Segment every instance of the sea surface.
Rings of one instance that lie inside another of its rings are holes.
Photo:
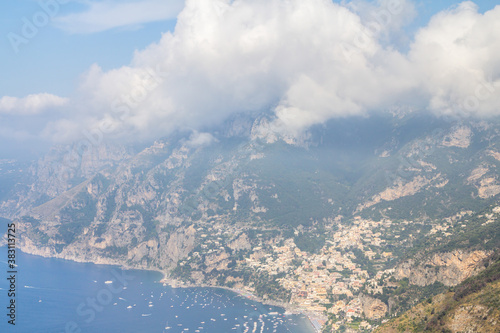
[[[172,288],[157,282],[163,277],[157,272],[137,270],[122,270],[115,266],[80,263],[64,260],[30,255],[17,251],[16,255],[15,306],[15,326],[8,324],[8,307],[11,299],[8,295],[10,287],[7,259],[7,247],[0,247],[0,332],[24,332],[28,333],[43,332],[51,333],[74,332],[158,332],[177,333],[206,332],[213,333],[236,332],[273,332],[312,333],[313,329],[307,317],[300,315],[284,315],[284,309],[255,302],[228,290],[216,288]]]

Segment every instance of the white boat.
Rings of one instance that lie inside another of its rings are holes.
[[[105,281],[105,284],[111,284],[114,282],[110,280],[107,281]]]

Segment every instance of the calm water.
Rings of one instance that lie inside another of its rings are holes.
[[[209,288],[199,288],[175,289],[155,282],[161,278],[160,273],[137,270],[123,270],[110,266],[79,263],[58,259],[52,259],[29,255],[17,252],[18,271],[16,285],[16,323],[15,328],[7,323],[8,289],[10,284],[7,280],[6,247],[1,247],[0,252],[0,307],[1,311],[0,332],[144,332],[161,332],[174,333],[209,332],[213,333],[234,332],[278,332],[311,333],[312,328],[307,318],[297,315],[284,315],[281,308],[264,305],[247,299],[232,292],[221,289]]]

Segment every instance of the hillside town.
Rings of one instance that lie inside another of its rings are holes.
[[[222,232],[217,230],[217,225],[204,224],[196,225],[196,231],[203,243],[191,255],[178,263],[182,267],[190,267],[191,271],[184,278],[204,277],[205,280],[197,279],[196,284],[203,283],[211,273],[225,271],[236,253],[243,254],[236,262],[236,266],[231,266],[233,271],[250,271],[259,276],[266,276],[279,283],[280,287],[287,291],[288,299],[282,300],[287,309],[307,314],[318,331],[328,323],[333,329],[346,325],[369,331],[381,323],[388,313],[387,304],[372,296],[384,293],[383,287],[391,284],[390,279],[395,269],[381,269],[395,257],[392,252],[383,250],[388,242],[394,243],[399,241],[397,233],[391,234],[391,242],[382,233],[384,229],[393,227],[394,222],[387,219],[376,221],[357,217],[347,224],[338,223],[335,230],[329,230],[323,246],[315,254],[299,249],[292,238],[284,239],[269,236],[262,229],[250,239],[246,236],[250,232],[236,228]],[[272,301],[274,296],[260,292],[253,285],[236,276],[229,275],[224,280],[218,279],[216,284],[226,285],[236,290],[257,295],[264,301]],[[407,221],[398,222],[399,228],[404,230]],[[199,270],[202,262],[207,266],[201,274]],[[366,267],[372,265],[370,273]],[[301,232],[296,230],[295,235]]]

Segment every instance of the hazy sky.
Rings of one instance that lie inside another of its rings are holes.
[[[162,0],[126,1],[17,0],[0,2],[0,158],[13,156],[12,152],[21,149],[36,150],[42,144],[65,142],[88,136],[122,139],[158,137],[178,128],[195,130],[220,122],[236,112],[270,111],[275,115],[270,127],[276,132],[294,135],[333,118],[382,112],[398,104],[436,113],[486,117],[500,113],[500,6],[494,7],[495,0],[477,2],[389,0],[366,1],[292,0]]]

